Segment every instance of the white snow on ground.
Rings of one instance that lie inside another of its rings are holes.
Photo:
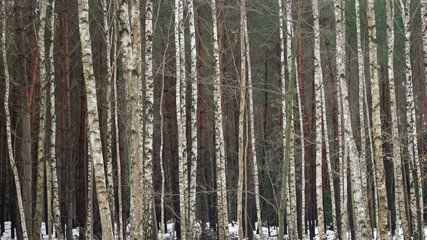
[[[274,226],[270,226],[270,234],[268,234],[268,228],[264,227],[262,228],[264,235],[264,239],[273,240],[277,240],[277,233],[278,229]],[[164,236],[164,239],[167,240],[175,239],[176,234],[173,230],[174,225],[172,221],[168,221],[167,226],[167,232]],[[229,224],[230,239],[237,239],[238,231],[238,224],[235,222]],[[11,240],[11,222],[6,222],[5,225],[6,230],[4,234],[1,235],[1,240]],[[397,235],[392,239],[397,240],[403,239],[403,231],[400,225],[397,231]],[[42,223],[41,232],[41,239],[48,240],[48,236],[46,234],[45,227],[45,223]],[[333,231],[327,229],[327,239],[331,240],[335,239],[335,235]],[[73,239],[78,239],[79,233],[78,227],[73,230]],[[198,237],[201,233],[201,227],[197,222],[196,231]],[[427,224],[424,228],[425,235],[425,239],[427,239]],[[254,238],[259,240],[259,235],[254,231]],[[319,239],[317,235],[314,239],[317,240]],[[314,232],[317,234],[317,227]],[[207,228],[209,228],[209,223],[207,223]],[[376,231],[374,229],[374,235],[376,235]],[[284,239],[289,239],[286,235]],[[159,232],[159,240],[160,238],[160,230]],[[117,235],[115,237],[117,240]],[[57,238],[52,238],[55,240]],[[349,232],[347,235],[349,236]]]

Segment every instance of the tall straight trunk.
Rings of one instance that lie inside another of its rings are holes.
[[[184,19],[183,15],[184,7],[184,0],[175,0],[175,28],[174,32],[175,36],[176,64],[176,95],[177,117],[178,154],[179,168],[179,190],[180,204],[181,234],[181,239],[187,239],[187,234],[189,231],[189,226],[187,226],[188,218],[188,193],[187,152],[186,120],[186,85],[185,52],[184,25]]]
[[[363,201],[365,204],[365,208],[368,212],[369,207],[369,203],[367,199],[367,186],[365,185],[367,182],[366,180],[368,175],[367,171],[366,148],[366,136],[364,116],[364,101],[367,96],[365,96],[365,82],[366,84],[365,75],[365,67],[363,53],[361,36],[360,17],[360,5],[359,0],[356,0],[355,3],[356,26],[357,36],[357,48],[358,50],[357,55],[358,59],[359,91],[359,103],[360,135],[361,144],[360,149],[360,153],[361,167],[360,172],[362,181],[362,185]],[[370,224],[369,220],[366,224]]]
[[[92,240],[94,239],[94,216],[94,212],[93,205],[94,207],[93,190],[94,186],[93,175],[93,157],[91,148],[90,144],[91,144],[89,140],[88,143],[88,158],[87,175],[88,173],[87,182],[88,185],[87,190],[87,206],[86,223],[86,227],[87,231],[86,234],[86,238]]]
[[[214,75],[213,84],[214,88],[213,92],[214,108],[215,142],[216,175],[217,191],[218,226],[219,238],[221,240],[228,239],[229,237],[228,221],[227,198],[225,167],[226,165],[223,126],[222,111],[223,107],[221,101],[220,69],[219,49],[218,42],[217,10],[216,5],[216,0],[211,0],[212,17],[213,27],[213,46],[214,68]]]
[[[19,212],[21,223],[22,235],[25,240],[29,239],[27,229],[26,214],[24,210],[23,198],[20,183],[20,179],[17,166],[13,152],[12,141],[12,137],[11,118],[9,108],[9,98],[10,82],[10,78],[8,68],[7,50],[6,37],[7,28],[6,19],[6,3],[7,2],[3,1],[3,13],[2,35],[1,39],[2,45],[2,55],[4,67],[5,75],[5,103],[4,103],[6,119],[7,150],[10,163],[12,170],[16,192],[17,199]]]
[[[103,29],[104,39],[106,47],[106,73],[107,71],[106,79],[106,83],[105,98],[106,100],[104,108],[106,112],[107,124],[106,122],[105,142],[106,158],[105,158],[107,174],[107,192],[108,192],[110,208],[114,217],[114,212],[113,210],[115,205],[114,202],[113,172],[112,159],[112,148],[113,144],[112,139],[112,122],[111,103],[110,99],[111,97],[112,69],[112,65],[110,60],[111,46],[112,48],[111,37],[112,37],[109,23],[108,18],[110,10],[109,5],[110,0],[105,0],[102,2],[103,20]]]
[[[20,110],[18,114],[19,116],[21,129],[19,129],[19,145],[17,161],[18,167],[23,166],[19,169],[24,173],[21,177],[22,187],[22,198],[25,215],[27,230],[31,234],[27,236],[32,240],[32,205],[32,182],[33,176],[31,154],[31,124],[29,104],[29,92],[28,90],[29,86],[27,78],[26,57],[24,50],[25,48],[23,17],[23,0],[14,0],[15,24],[15,46],[17,50],[16,64],[21,67],[17,74],[17,81],[20,85],[19,89],[16,90],[19,92],[19,98]]]
[[[378,73],[377,64],[378,66],[377,55],[377,48],[376,29],[374,5],[374,0],[368,0],[367,4],[368,16],[369,47],[369,60],[371,79],[371,84],[372,104],[373,108],[372,113],[373,130],[374,136],[375,158],[376,169],[375,170],[377,182],[378,201],[379,203],[379,212],[377,229],[380,233],[381,239],[388,239],[387,217],[388,213],[386,190],[385,175],[383,159],[382,146],[381,120],[380,95]]]
[[[142,159],[142,113],[141,98],[140,94],[141,86],[140,76],[141,72],[141,48],[139,38],[135,36],[134,49],[132,45],[129,22],[128,1],[121,1],[118,14],[119,16],[120,29],[119,31],[122,48],[122,54],[123,74],[127,84],[129,107],[128,111],[131,116],[131,124],[129,132],[129,138],[131,143],[130,148],[130,187],[131,191],[130,202],[131,215],[130,213],[131,238],[143,239],[143,227],[142,225],[143,211],[142,201],[140,199],[143,193],[142,178],[143,180]],[[139,31],[139,7],[134,6],[132,11],[138,11],[137,13],[133,13],[133,21],[132,32],[137,35]],[[137,4],[135,1],[131,3]]]
[[[398,101],[396,92],[393,63],[394,65],[394,1],[390,1],[386,0],[387,30],[388,62],[387,60],[390,95],[390,99],[392,131],[394,174],[394,181],[396,205],[396,223],[399,219],[403,228],[403,232],[405,239],[410,239],[410,231],[406,214],[404,194],[404,184],[402,174],[402,166],[403,162],[400,145],[400,141],[398,123],[398,111],[396,104]]]
[[[149,240],[155,238],[156,235],[154,231],[155,227],[153,218],[155,209],[153,205],[154,203],[153,174],[154,153],[153,146],[153,138],[154,126],[153,122],[154,118],[154,86],[153,63],[153,55],[152,51],[153,47],[153,19],[152,15],[153,7],[153,3],[151,0],[147,0],[145,7],[145,83],[146,85],[145,90],[145,126],[143,166],[143,182],[145,195],[143,193],[143,216],[142,220],[143,228],[143,239]]]
[[[347,213],[347,160],[346,156],[347,150],[344,145],[342,130],[343,122],[342,123],[343,117],[342,102],[341,85],[345,80],[345,26],[343,22],[345,21],[345,16],[343,13],[343,8],[340,0],[335,0],[334,4],[336,27],[336,56],[338,81],[336,86],[338,95],[337,97],[338,107],[338,152],[340,165],[341,185],[340,183],[341,193],[340,206],[341,214],[341,239],[347,239],[347,230],[349,225],[349,221]]]
[[[424,206],[423,202],[422,177],[420,169],[421,167],[419,158],[418,143],[416,120],[416,116],[414,96],[413,82],[410,52],[410,38],[411,16],[410,12],[411,0],[406,0],[405,6],[402,0],[400,0],[400,3],[403,14],[403,22],[405,33],[405,54],[406,94],[406,112],[408,128],[407,140],[408,146],[408,151],[410,162],[409,164],[411,169],[410,174],[413,175],[411,183],[411,189],[412,187],[411,196],[412,216],[414,219],[412,223],[414,227],[413,231],[415,239],[421,239],[424,235],[424,225],[423,214]]]
[[[325,239],[324,218],[323,200],[322,167],[322,140],[323,139],[322,132],[322,97],[321,86],[323,83],[323,75],[321,67],[320,48],[320,36],[318,0],[313,0],[312,5],[313,14],[314,22],[314,40],[315,44],[314,49],[314,80],[315,88],[316,124],[316,191],[316,197],[318,228],[318,234],[320,239]]]
[[[165,209],[164,210],[165,204],[164,202],[165,198],[165,182],[164,159],[165,154],[164,141],[164,120],[163,105],[165,85],[164,83],[165,79],[166,57],[166,45],[163,49],[164,51],[162,69],[161,83],[160,100],[159,114],[160,118],[160,149],[159,153],[160,159],[161,184],[160,207],[160,211],[161,216],[160,223],[160,240],[164,240],[165,228],[165,215],[164,217]]]
[[[240,62],[241,67],[240,72],[239,93],[240,97],[239,104],[238,131],[238,178],[237,201],[237,211],[238,233],[239,240],[244,238],[243,231],[243,190],[245,165],[245,158],[246,154],[244,146],[244,126],[246,96],[246,54],[245,31],[245,26],[244,28],[246,11],[245,12],[246,5],[246,1],[242,0],[240,7]]]
[[[46,155],[45,153],[46,127],[46,112],[48,103],[47,94],[47,83],[48,83],[45,57],[47,53],[45,49],[45,36],[46,16],[47,6],[45,1],[41,0],[39,3],[40,15],[38,38],[37,42],[39,51],[40,67],[40,93],[39,116],[38,144],[37,176],[36,187],[36,202],[34,212],[33,233],[33,239],[39,238],[40,232],[44,199],[44,179]]]
[[[60,240],[64,239],[64,235],[62,231],[61,223],[59,190],[57,172],[57,167],[56,142],[56,117],[55,90],[55,83],[54,50],[54,44],[53,44],[55,29],[55,10],[54,1],[52,1],[51,10],[50,28],[51,32],[49,42],[49,56],[48,63],[50,71],[49,72],[49,77],[50,85],[49,89],[50,95],[50,104],[49,113],[51,117],[51,130],[52,130],[49,141],[50,168],[46,171],[51,174],[52,180],[52,187],[50,191],[52,192],[52,216],[53,224],[55,227],[58,239]]]
[[[197,133],[197,113],[198,93],[197,58],[196,37],[195,22],[194,5],[193,0],[187,0],[187,7],[189,16],[190,43],[191,57],[190,61],[191,65],[190,73],[191,89],[191,140],[190,138],[191,144],[190,168],[189,191],[189,235],[192,239],[196,238],[195,226],[196,212],[196,195],[197,187],[196,189],[197,171],[198,144]]]
[[[93,160],[95,180],[96,182],[96,194],[98,202],[102,229],[102,237],[107,240],[114,239],[113,228],[111,222],[111,213],[108,199],[108,195],[105,178],[104,162],[102,156],[102,151],[98,113],[96,95],[95,79],[93,70],[92,55],[91,42],[89,28],[89,5],[87,0],[79,1],[78,8],[79,6],[79,31],[81,40],[83,71],[85,79],[88,102],[88,123],[90,144]]]
[[[258,166],[256,146],[255,121],[254,103],[253,90],[252,76],[250,54],[249,40],[248,29],[248,23],[246,18],[246,14],[243,16],[245,17],[244,22],[245,20],[244,26],[246,49],[247,68],[248,78],[247,80],[249,88],[248,87],[249,109],[248,115],[250,116],[250,122],[252,123],[250,127],[250,137],[252,157],[254,172],[254,189],[257,219],[260,240],[264,240],[262,228],[261,207],[260,197],[259,182]]]

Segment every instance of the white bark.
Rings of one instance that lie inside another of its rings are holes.
[[[322,131],[322,97],[321,87],[323,76],[321,67],[320,48],[320,30],[319,23],[318,2],[317,0],[313,0],[312,5],[313,14],[314,22],[314,40],[315,44],[314,49],[314,73],[315,95],[316,121],[316,162],[316,191],[318,230],[319,239],[325,239],[324,219],[323,198],[322,173],[322,138],[323,140]]]
[[[397,115],[398,117],[398,110],[396,106],[397,100],[394,73],[394,67],[393,69],[394,59],[394,0],[386,0],[387,28],[388,59],[387,64],[390,92],[390,102],[391,112],[392,132],[393,154],[394,172],[395,182],[394,180],[396,207],[396,222],[402,221],[401,222],[405,239],[410,239],[410,233],[405,207],[404,184],[402,174],[402,157],[400,145],[400,141]]]
[[[252,81],[250,53],[249,40],[247,25],[248,26],[247,20],[245,15],[244,23],[245,31],[246,53],[247,65],[248,79],[247,79],[249,87],[248,91],[249,105],[249,111],[248,115],[250,115],[251,125],[250,129],[251,133],[251,142],[253,159],[254,173],[254,182],[255,200],[257,215],[259,234],[260,240],[264,240],[262,229],[261,206],[260,200],[259,185],[259,180],[257,156],[256,145],[255,121],[254,116],[255,114],[254,109],[253,86]]]
[[[190,186],[189,197],[189,235],[192,239],[196,239],[196,227],[195,223],[196,215],[196,194],[197,164],[198,150],[197,141],[198,143],[197,134],[197,119],[198,89],[197,66],[196,32],[195,29],[195,20],[194,7],[193,0],[187,0],[187,5],[189,21],[190,39],[191,60],[190,58],[191,67],[190,71],[191,91],[191,157],[190,177],[189,182]]]
[[[87,0],[83,0],[78,3],[79,11],[79,28],[82,52],[83,71],[86,84],[86,90],[88,101],[88,129],[93,160],[96,185],[96,189],[101,221],[102,231],[102,236],[104,240],[114,239],[113,229],[111,222],[111,213],[108,199],[108,195],[105,178],[104,162],[102,156],[102,148],[101,143],[97,104],[95,80],[94,76],[92,60],[92,53],[89,26],[89,5]]]
[[[421,167],[419,157],[417,132],[415,104],[414,100],[413,83],[411,62],[410,53],[411,17],[410,10],[411,2],[410,0],[406,0],[405,5],[403,4],[403,0],[400,0],[400,3],[403,15],[402,17],[403,21],[405,37],[405,52],[406,98],[406,111],[408,130],[407,136],[408,148],[408,152],[410,161],[409,165],[411,170],[409,174],[415,176],[411,178],[410,184],[412,189],[410,198],[412,214],[413,219],[412,223],[414,227],[413,232],[415,238],[422,238],[424,235],[424,227],[423,212],[424,208],[423,199]],[[418,193],[415,192],[418,188]]]
[[[104,39],[106,46],[106,68],[107,72],[106,81],[106,100],[104,108],[106,112],[106,117],[107,119],[105,136],[106,138],[105,143],[106,157],[105,161],[107,166],[107,188],[109,199],[110,208],[112,211],[112,215],[114,216],[115,211],[113,210],[115,205],[114,202],[113,172],[112,161],[112,156],[111,149],[113,144],[112,141],[112,123],[111,104],[110,100],[111,94],[112,70],[110,58],[110,53],[112,45],[110,39],[110,27],[108,23],[109,10],[108,6],[109,0],[103,0],[102,5],[103,15],[103,29]]]
[[[214,104],[215,143],[215,152],[217,175],[216,179],[217,183],[218,222],[219,238],[220,240],[229,239],[228,221],[227,198],[226,180],[225,171],[226,162],[225,157],[224,135],[223,130],[222,108],[221,99],[220,73],[219,62],[218,30],[217,23],[216,3],[215,0],[211,0],[212,17],[213,27],[213,41],[214,75],[213,84],[214,88],[213,92]]]
[[[25,240],[29,239],[27,230],[23,204],[22,195],[18,171],[16,163],[13,152],[12,143],[12,135],[11,120],[9,108],[9,98],[10,78],[8,69],[8,65],[6,41],[6,33],[7,29],[6,18],[6,3],[7,2],[3,1],[3,21],[2,40],[1,38],[2,46],[2,55],[4,64],[5,74],[5,100],[4,107],[5,105],[6,123],[6,131],[7,139],[8,155],[14,178],[15,187],[17,196],[18,207],[21,224],[22,232],[22,236]]]
[[[380,101],[380,94],[378,74],[377,63],[378,65],[377,56],[377,48],[376,29],[374,5],[374,0],[368,0],[367,5],[368,16],[369,48],[369,60],[371,79],[372,110],[372,116],[374,139],[376,171],[378,199],[379,203],[379,213],[377,227],[377,231],[379,231],[381,239],[388,239],[387,217],[388,213],[387,203],[385,173],[384,168],[382,148],[381,116]]]
[[[240,50],[241,60],[240,64],[241,68],[240,74],[239,91],[240,96],[239,105],[238,130],[238,172],[237,207],[238,235],[239,239],[244,239],[243,230],[243,207],[243,192],[244,176],[245,166],[246,159],[244,158],[246,154],[244,146],[244,123],[246,100],[246,93],[245,89],[246,85],[246,53],[245,32],[244,21],[246,13],[245,9],[246,1],[242,0],[240,8]]]
[[[145,92],[145,129],[143,164],[143,178],[144,194],[142,195],[143,205],[143,216],[142,220],[143,228],[143,239],[149,240],[154,238],[153,232],[154,226],[153,216],[154,206],[153,171],[153,164],[154,160],[153,156],[154,152],[153,147],[154,126],[153,122],[154,118],[154,86],[153,63],[153,55],[152,51],[153,47],[153,19],[152,15],[153,7],[153,2],[150,0],[146,0],[145,17],[145,85],[146,83]]]
[[[342,9],[344,9],[341,4],[341,0],[335,0],[334,3],[335,7],[334,7],[336,26],[336,56],[337,74],[337,78],[338,120],[338,130],[339,146],[338,151],[340,164],[341,178],[340,189],[342,190],[341,197],[340,205],[341,213],[341,239],[347,239],[347,231],[349,223],[347,212],[347,149],[345,146],[342,132],[343,130],[343,119],[341,84],[345,80],[345,28],[343,22],[343,18],[345,21],[345,16],[343,16]],[[342,82],[341,79],[344,79]]]
[[[39,50],[39,55],[40,63],[39,67],[40,85],[39,117],[38,144],[37,164],[36,199],[35,207],[33,216],[33,239],[39,238],[41,225],[43,205],[44,205],[44,179],[46,155],[45,153],[46,127],[46,115],[48,99],[47,98],[47,84],[48,82],[46,68],[46,57],[47,52],[45,48],[45,34],[47,5],[44,0],[39,0],[40,18],[37,43]]]

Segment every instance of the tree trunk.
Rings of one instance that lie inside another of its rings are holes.
[[[319,24],[318,1],[314,0],[312,4],[314,23],[314,39],[315,43],[314,50],[314,74],[315,94],[316,116],[316,183],[316,190],[318,230],[319,239],[326,239],[324,225],[323,193],[322,178],[322,138],[323,140],[322,131],[322,97],[321,86],[323,83],[323,76],[321,67],[320,48],[320,31]]]
[[[6,37],[7,28],[6,19],[6,6],[3,0],[3,22],[2,37],[1,42],[5,44],[2,45],[2,54],[4,66],[5,74],[5,103],[4,103],[6,119],[6,128],[8,155],[14,178],[14,181],[17,197],[18,206],[21,223],[22,233],[24,240],[28,240],[29,236],[27,230],[26,214],[24,210],[23,197],[21,189],[20,182],[17,165],[15,159],[13,152],[12,141],[12,137],[11,118],[9,108],[9,98],[10,82],[10,78],[8,68],[7,50]]]
[[[404,184],[402,176],[402,157],[400,145],[400,141],[398,123],[398,110],[395,104],[398,102],[395,85],[394,70],[394,7],[394,1],[390,1],[386,0],[387,28],[387,34],[388,56],[388,71],[389,83],[391,112],[393,153],[394,171],[394,175],[395,181],[394,181],[396,205],[396,217],[397,215],[396,223],[400,219],[405,239],[410,239],[410,232],[406,212],[404,194]]]
[[[222,111],[223,107],[221,101],[220,70],[218,39],[217,12],[216,4],[215,0],[211,0],[212,17],[213,25],[213,46],[214,68],[214,75],[213,84],[214,88],[213,92],[214,102],[214,114],[215,136],[215,152],[216,166],[217,198],[218,220],[219,240],[229,239],[228,221],[227,198],[225,167],[226,165],[223,126]]]
[[[96,184],[96,189],[102,228],[102,237],[107,240],[114,239],[113,230],[111,222],[111,213],[108,199],[108,195],[105,178],[104,162],[102,156],[102,149],[100,135],[98,112],[97,106],[95,80],[93,70],[92,57],[91,42],[89,28],[89,8],[88,1],[79,1],[79,29],[81,41],[83,67],[85,80],[86,80],[86,89],[88,101],[88,123],[91,154],[93,158],[94,172]]]
[[[382,148],[381,118],[379,82],[377,64],[378,64],[377,57],[377,48],[376,29],[374,5],[374,0],[368,0],[367,4],[368,8],[368,19],[369,41],[369,58],[371,81],[372,107],[373,105],[372,116],[374,137],[375,157],[376,168],[377,188],[379,205],[379,212],[377,229],[380,233],[381,239],[388,239],[387,216],[388,214],[385,178]]]

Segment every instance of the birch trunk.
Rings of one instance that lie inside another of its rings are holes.
[[[361,162],[361,166],[360,173],[362,182],[361,183],[363,196],[362,197],[368,216],[369,214],[369,205],[368,196],[367,192],[368,186],[366,186],[367,182],[366,180],[368,175],[367,170],[366,149],[366,137],[364,115],[364,103],[367,96],[363,93],[365,93],[365,67],[363,54],[362,49],[361,37],[360,16],[360,7],[359,0],[356,0],[355,3],[356,27],[357,35],[357,47],[358,51],[357,54],[358,58],[359,88],[359,110],[360,128],[361,150],[359,156]],[[370,221],[367,221],[368,228],[371,228]],[[370,131],[370,128],[367,129]]]
[[[143,178],[142,165],[142,117],[142,111],[140,91],[141,87],[140,74],[141,76],[141,49],[140,44],[134,43],[135,49],[132,48],[132,44],[129,21],[129,2],[126,0],[120,2],[119,13],[118,11],[120,28],[119,32],[122,49],[122,55],[123,75],[126,80],[128,92],[127,97],[129,103],[127,111],[131,116],[129,136],[130,146],[130,186],[131,190],[130,203],[130,209],[132,209],[130,216],[131,238],[143,239],[143,227],[142,225],[143,211],[142,201],[140,199],[143,193],[143,189],[142,182]],[[139,14],[133,18],[135,24],[139,24]],[[135,30],[138,34],[139,27],[132,26],[132,31]],[[135,6],[132,10],[138,10]],[[137,42],[140,39],[136,38]]]
[[[184,22],[183,12],[184,10],[184,0],[175,0],[175,36],[176,58],[176,104],[177,108],[178,144],[179,177],[180,214],[181,232],[181,238],[186,239],[189,232],[188,220],[188,195],[189,187],[188,189],[187,154],[186,120],[186,91],[185,56]]]
[[[228,219],[227,200],[225,169],[226,164],[225,157],[224,135],[223,130],[221,95],[219,56],[218,33],[216,6],[215,0],[211,0],[212,17],[213,25],[213,46],[214,68],[214,75],[213,84],[214,88],[213,92],[214,108],[215,141],[216,174],[217,188],[218,228],[220,240],[229,239]]]
[[[87,164],[88,171],[88,175],[87,179],[88,183],[87,192],[88,193],[87,200],[87,213],[86,222],[87,230],[86,237],[91,240],[93,240],[93,236],[94,232],[93,223],[94,222],[93,217],[93,185],[94,187],[93,180],[93,157],[91,148],[90,144],[91,144],[88,140],[88,166]]]
[[[8,155],[14,178],[15,187],[17,196],[18,207],[21,224],[22,236],[25,240],[29,239],[26,224],[26,220],[24,210],[21,188],[19,176],[17,167],[13,152],[12,143],[12,137],[11,118],[9,108],[9,100],[10,78],[8,68],[7,50],[6,37],[7,26],[6,21],[6,1],[3,1],[3,21],[2,40],[1,38],[3,55],[2,53],[5,73],[5,100],[4,107],[5,105],[6,123],[6,131],[7,139]]]
[[[341,69],[339,66],[339,83],[341,87],[341,95],[343,110],[343,120],[342,127],[344,127],[344,143],[349,155],[352,185],[351,185],[354,218],[355,220],[354,224],[356,229],[356,236],[362,239],[366,239],[370,238],[370,230],[366,205],[363,192],[363,186],[361,170],[362,166],[360,156],[356,144],[351,123],[348,87],[345,75],[345,68],[341,65]],[[337,62],[345,63],[345,41],[338,41],[337,43],[337,47],[342,55],[337,60]],[[343,31],[345,31],[345,18],[343,17],[344,22],[341,22],[343,28],[340,34],[344,35]],[[345,11],[344,6],[339,10]],[[339,39],[343,40],[344,38]]]
[[[406,239],[410,239],[410,232],[405,207],[404,184],[402,176],[402,157],[400,145],[400,141],[398,125],[398,111],[396,105],[398,101],[396,94],[395,80],[394,75],[394,22],[394,1],[390,0],[391,1],[386,0],[387,28],[388,59],[387,64],[389,81],[391,113],[393,153],[394,173],[395,181],[394,181],[396,205],[396,223],[400,219],[403,230],[404,238]]]
[[[316,190],[318,230],[319,239],[325,239],[324,218],[323,200],[322,167],[322,120],[322,96],[321,87],[323,79],[322,71],[321,67],[320,48],[320,32],[319,21],[318,2],[317,0],[313,0],[312,5],[313,14],[314,22],[314,40],[315,44],[314,49],[314,74],[315,94],[316,122]]]
[[[109,0],[105,0],[102,2],[103,18],[103,29],[104,39],[106,47],[106,69],[107,73],[106,80],[106,93],[106,100],[104,108],[106,112],[107,123],[106,124],[105,141],[106,159],[105,159],[107,167],[106,169],[107,171],[107,188],[109,199],[110,208],[112,211],[113,219],[115,219],[114,216],[115,211],[113,210],[115,205],[114,196],[113,176],[112,157],[111,149],[113,145],[112,140],[112,123],[111,104],[110,100],[111,96],[112,68],[110,59],[111,47],[110,32],[111,34],[109,23],[108,24],[109,9],[108,5],[110,1]]]
[[[154,126],[153,122],[154,118],[154,86],[153,63],[153,55],[152,51],[153,47],[153,18],[152,20],[153,2],[150,0],[146,0],[145,17],[145,85],[146,83],[145,92],[145,128],[143,166],[143,182],[145,195],[143,193],[143,216],[142,220],[143,228],[143,239],[147,240],[155,238],[154,231],[154,224],[153,217],[155,209],[153,205],[154,204],[153,173],[154,152],[153,147],[153,140]]]
[[[341,213],[341,239],[347,239],[347,231],[349,223],[347,212],[347,149],[344,143],[343,134],[343,112],[342,103],[343,101],[341,89],[341,85],[345,80],[345,24],[342,22],[345,21],[345,15],[343,10],[344,8],[341,3],[341,0],[335,0],[334,4],[336,27],[336,58],[338,81],[337,80],[338,118],[338,137],[339,147],[338,151],[341,170],[341,185],[340,187],[342,190],[340,205]]]
[[[104,162],[102,156],[102,148],[101,144],[98,114],[96,95],[96,91],[92,60],[92,54],[89,27],[89,5],[87,0],[79,1],[78,8],[79,6],[79,29],[81,41],[82,54],[83,70],[86,83],[86,89],[88,100],[88,120],[90,144],[93,160],[95,176],[97,196],[101,221],[102,231],[102,236],[104,240],[114,239],[113,230],[111,222],[111,213],[108,199],[108,195],[105,178]]]
[[[55,1],[52,1],[51,9],[50,30],[51,32],[49,42],[49,46],[50,50],[49,55],[48,64],[50,68],[49,74],[50,88],[49,86],[50,98],[50,106],[49,111],[51,118],[51,127],[52,131],[50,137],[48,147],[49,145],[50,161],[51,165],[49,170],[47,172],[51,172],[52,182],[52,216],[53,222],[58,239],[61,240],[65,238],[62,232],[60,211],[59,196],[58,192],[59,186],[58,187],[57,166],[57,162],[55,141],[56,135],[56,120],[55,87],[55,83],[54,50],[54,45],[53,43],[55,31],[55,22],[56,18],[55,11]]]
[[[191,65],[190,73],[191,89],[191,145],[191,154],[190,177],[189,182],[190,186],[189,197],[189,235],[192,239],[196,239],[196,227],[195,223],[196,215],[196,196],[197,190],[196,186],[197,174],[198,141],[197,136],[197,116],[198,108],[197,110],[198,94],[197,67],[197,54],[196,41],[195,20],[194,7],[193,0],[187,0],[187,5],[189,21],[190,39],[190,43],[191,57],[190,61]]]
[[[244,164],[246,160],[244,158],[246,155],[244,145],[244,125],[245,109],[246,97],[245,93],[246,81],[246,58],[245,29],[244,25],[245,13],[246,1],[242,0],[240,8],[240,50],[241,60],[240,64],[241,68],[240,75],[240,87],[239,85],[240,93],[239,109],[238,126],[238,181],[237,204],[237,212],[238,230],[238,234],[239,240],[243,240],[244,237],[243,232],[243,195],[244,173],[246,169]]]
[[[254,114],[255,116],[254,107],[254,103],[252,77],[250,54],[249,39],[247,25],[248,25],[246,17],[246,9],[245,11],[244,19],[246,50],[247,68],[248,76],[248,80],[247,78],[249,89],[248,88],[249,107],[249,111],[248,115],[250,115],[250,122],[252,123],[250,127],[251,134],[248,135],[251,136],[250,142],[251,141],[253,164],[254,168],[254,182],[255,200],[257,216],[259,235],[260,240],[264,240],[262,228],[261,208],[259,188],[259,180],[257,154],[256,148],[255,121]]]
[[[424,230],[423,209],[424,211],[422,184],[422,177],[420,167],[421,167],[419,157],[417,132],[416,125],[416,115],[414,98],[412,72],[410,54],[411,16],[410,12],[411,0],[406,0],[405,5],[404,5],[402,0],[400,0],[400,3],[403,14],[402,18],[405,32],[405,54],[406,94],[407,101],[406,102],[406,112],[408,128],[407,140],[408,144],[408,150],[410,162],[410,168],[414,168],[410,172],[413,176],[410,184],[412,189],[411,194],[411,208],[414,219],[412,223],[414,227],[413,231],[415,239],[421,239],[424,235]]]
[[[46,70],[46,59],[45,57],[47,53],[45,47],[45,33],[47,5],[44,0],[39,0],[40,18],[37,43],[38,44],[40,64],[39,68],[40,84],[39,118],[38,143],[37,165],[36,196],[36,200],[33,218],[33,239],[38,239],[40,236],[40,232],[42,217],[42,213],[44,202],[44,179],[46,155],[45,153],[46,127],[46,112],[48,103],[47,94],[47,84],[48,82]]]
[[[387,204],[386,187],[384,165],[383,161],[382,144],[381,121],[380,94],[377,63],[378,65],[377,56],[377,48],[376,29],[374,5],[374,0],[368,0],[367,5],[369,44],[369,58],[371,81],[372,107],[373,105],[372,115],[374,139],[375,154],[376,172],[378,198],[379,206],[379,212],[377,229],[380,233],[381,239],[389,239],[388,233],[387,222],[388,211]]]

